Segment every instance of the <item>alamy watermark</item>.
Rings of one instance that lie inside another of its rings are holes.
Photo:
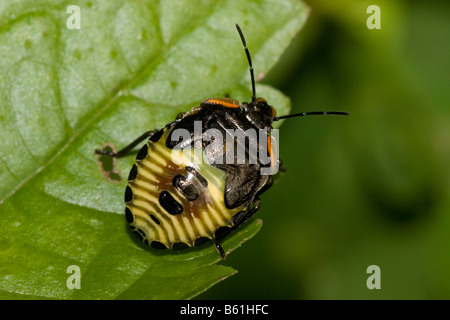
[[[367,267],[366,273],[371,275],[367,278],[366,283],[367,288],[371,290],[376,289],[381,289],[381,270],[379,266],[377,265],[371,265]]]
[[[368,18],[366,22],[367,28],[371,30],[374,29],[381,29],[381,11],[379,6],[375,5],[371,5],[367,8],[366,12],[367,14],[371,14]]]
[[[66,284],[67,288],[71,290],[76,289],[81,289],[81,271],[79,266],[75,265],[71,265],[67,267],[66,273],[71,274],[67,279]]]
[[[69,5],[66,9],[66,13],[71,15],[66,19],[66,27],[69,29],[77,29],[77,30],[81,29],[81,10],[79,6],[75,5]],[[368,14],[370,14],[366,22],[367,28],[371,30],[376,29],[381,29],[381,8],[377,5],[371,5],[367,7],[366,12]]]
[[[81,29],[81,10],[79,6],[75,5],[70,5],[69,7],[68,5],[66,12],[70,15],[66,21],[66,27],[69,29]]]

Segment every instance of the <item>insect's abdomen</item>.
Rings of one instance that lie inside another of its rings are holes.
[[[135,164],[130,172],[128,185],[125,192],[126,212],[126,217],[132,229],[141,240],[156,247],[162,247],[161,244],[170,249],[196,245],[206,238],[212,239],[217,229],[223,226],[232,226],[232,216],[242,210],[244,206],[232,209],[227,209],[224,202],[225,172],[206,163],[203,157],[203,152],[191,153],[193,161],[187,156],[183,155],[183,150],[174,150],[177,154],[174,159],[176,163],[172,160],[172,150],[166,147],[165,142],[171,129],[166,129],[158,141],[148,141],[138,154]]]

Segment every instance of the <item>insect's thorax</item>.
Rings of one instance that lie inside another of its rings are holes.
[[[234,208],[242,205],[249,201],[254,195],[270,178],[266,176],[260,176],[261,168],[270,167],[271,163],[267,161],[268,135],[267,129],[271,129],[266,117],[260,118],[259,126],[253,122],[254,118],[248,118],[249,111],[244,109],[248,104],[242,107],[235,101],[235,107],[228,107],[211,103],[218,99],[208,99],[199,107],[193,108],[177,123],[173,127],[166,142],[166,148],[171,149],[189,146],[193,148],[200,147],[204,150],[208,161],[211,165],[226,172],[225,205],[229,208]],[[257,99],[256,103],[258,108],[263,101],[268,111],[272,116],[272,108],[263,100]],[[185,137],[180,137],[180,132],[185,132]],[[223,103],[223,99],[218,102]]]
[[[271,121],[264,121],[253,114],[245,112],[241,107],[233,108],[225,107],[203,103],[203,104],[190,110],[179,122],[175,124],[171,132],[176,133],[180,132],[176,130],[185,130],[191,134],[193,148],[195,139],[201,138],[202,142],[202,147],[205,148],[209,143],[209,137],[214,134],[214,130],[219,131],[223,140],[223,144],[226,145],[226,139],[227,135],[236,135],[241,132],[247,134],[251,132],[259,133],[260,130],[268,129],[272,129],[271,125]],[[172,149],[181,142],[181,137],[170,134],[166,142],[166,147]],[[194,135],[199,133],[199,129],[202,137]]]

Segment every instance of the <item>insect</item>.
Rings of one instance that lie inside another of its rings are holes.
[[[144,133],[120,151],[96,150],[96,153],[118,158],[127,154],[143,140],[148,139],[136,156],[136,160],[129,173],[127,186],[125,190],[125,217],[132,230],[141,241],[156,248],[181,249],[199,245],[213,239],[215,247],[221,256],[225,258],[225,252],[220,243],[227,236],[242,225],[258,211],[261,203],[260,195],[270,188],[273,182],[272,175],[263,174],[261,169],[280,164],[271,152],[273,141],[271,134],[273,121],[308,115],[348,115],[339,111],[324,112],[320,111],[299,113],[277,117],[275,109],[264,99],[256,97],[254,73],[250,54],[241,28],[236,24],[247,58],[250,71],[252,90],[252,99],[250,103],[245,102],[241,103],[231,98],[209,98],[187,112],[181,114],[174,120],[161,129],[153,130]],[[270,162],[255,161],[251,163],[249,155],[250,148],[253,144],[248,141],[241,146],[244,153],[244,162],[239,162],[236,155],[227,158],[235,145],[225,139],[231,130],[266,130],[265,138],[259,141],[258,145],[263,142],[268,146],[266,156],[270,156]],[[203,152],[194,159],[199,160],[207,149],[224,161],[193,161],[192,154],[184,153],[180,145],[195,147]],[[204,139],[206,131],[214,129],[221,134],[210,140]],[[177,129],[182,129],[189,133],[185,141],[176,135]],[[195,135],[197,123],[201,128],[201,135]]]

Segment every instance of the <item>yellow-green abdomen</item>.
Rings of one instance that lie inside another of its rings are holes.
[[[139,153],[130,173],[128,185],[125,193],[126,211],[126,217],[132,229],[142,241],[157,247],[164,246],[171,249],[186,246],[194,246],[206,238],[213,239],[218,228],[226,226],[232,227],[232,216],[243,210],[244,206],[231,209],[226,208],[224,200],[226,173],[219,169],[208,164],[201,149],[194,149],[189,152],[167,148],[165,142],[171,130],[166,128],[157,142],[149,140]]]

